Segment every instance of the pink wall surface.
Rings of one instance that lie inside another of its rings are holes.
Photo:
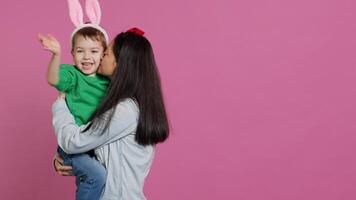
[[[168,142],[158,145],[156,158],[146,182],[145,191],[149,200],[217,200],[356,200],[356,105],[356,8],[356,2],[352,0],[194,0],[153,0],[149,1],[129,0],[100,0],[103,12],[102,23],[112,38],[115,34],[134,26],[142,27],[153,45],[161,76],[172,129],[172,133]],[[1,21],[0,48],[1,61],[0,86],[1,95],[0,114],[1,135],[0,146],[1,158],[0,199],[23,200],[49,199],[53,200],[74,199],[74,178],[57,176],[52,169],[51,160],[56,148],[56,143],[51,125],[50,107],[58,93],[46,83],[45,74],[50,54],[42,50],[36,36],[38,32],[54,34],[63,45],[63,63],[70,63],[69,36],[73,28],[68,16],[66,0],[50,1],[46,0],[22,1],[2,0],[0,8]]]

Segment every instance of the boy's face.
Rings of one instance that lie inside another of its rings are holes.
[[[73,59],[74,63],[81,72],[85,74],[90,76],[94,76],[95,75],[100,64],[100,62],[103,56],[103,53],[104,49],[100,41],[93,40],[89,37],[85,38],[85,37],[80,35],[75,38],[74,45],[72,51]]]

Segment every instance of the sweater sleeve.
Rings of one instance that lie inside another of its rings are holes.
[[[136,105],[130,100],[123,101],[116,106],[110,124],[107,129],[103,132],[104,127],[99,127],[95,129],[92,128],[85,132],[81,131],[85,129],[86,125],[78,126],[70,112],[64,100],[58,98],[52,107],[52,123],[55,130],[55,134],[57,138],[58,144],[66,153],[71,154],[82,153],[96,148],[120,139],[131,134],[135,134],[138,121],[138,110]]]

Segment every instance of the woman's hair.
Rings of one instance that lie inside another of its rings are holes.
[[[107,42],[103,33],[99,30],[95,28],[91,27],[84,27],[76,32],[73,36],[73,38],[71,42],[72,43],[72,47],[73,49],[75,45],[75,41],[78,36],[82,36],[85,38],[89,38],[94,41],[99,41],[102,45],[103,49],[106,50],[107,46]]]
[[[129,32],[125,32],[117,35],[113,42],[113,51],[116,61],[116,67],[111,77],[111,81],[106,95],[98,108],[91,118],[91,122],[84,131],[88,131],[91,127],[96,128],[104,126],[104,130],[108,128],[116,106],[125,99],[130,98],[136,102],[139,108],[139,118],[135,138],[138,143],[142,145],[152,145],[166,140],[169,134],[169,128],[168,121],[162,94],[159,74],[157,69],[153,52],[150,42],[145,37]]]

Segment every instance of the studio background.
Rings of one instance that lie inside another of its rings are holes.
[[[156,157],[145,185],[145,192],[148,200],[218,200],[352,200],[356,199],[356,122],[356,23],[356,2],[350,0],[173,0],[101,0],[102,23],[112,39],[116,34],[135,26],[142,28],[153,46],[160,73],[172,131],[168,141],[157,146]],[[69,46],[70,35],[74,28],[69,18],[67,2],[63,0],[14,1],[2,0],[0,8],[1,23],[0,40],[1,69],[0,78],[0,119],[1,137],[0,141],[1,163],[0,193],[2,199],[56,200],[73,199],[75,187],[73,177],[60,177],[55,174],[51,161],[56,149],[56,143],[51,123],[51,105],[57,95],[57,91],[46,83],[46,70],[51,54],[42,49],[37,39],[37,33],[50,33],[57,37],[62,46],[62,63],[72,63]]]

